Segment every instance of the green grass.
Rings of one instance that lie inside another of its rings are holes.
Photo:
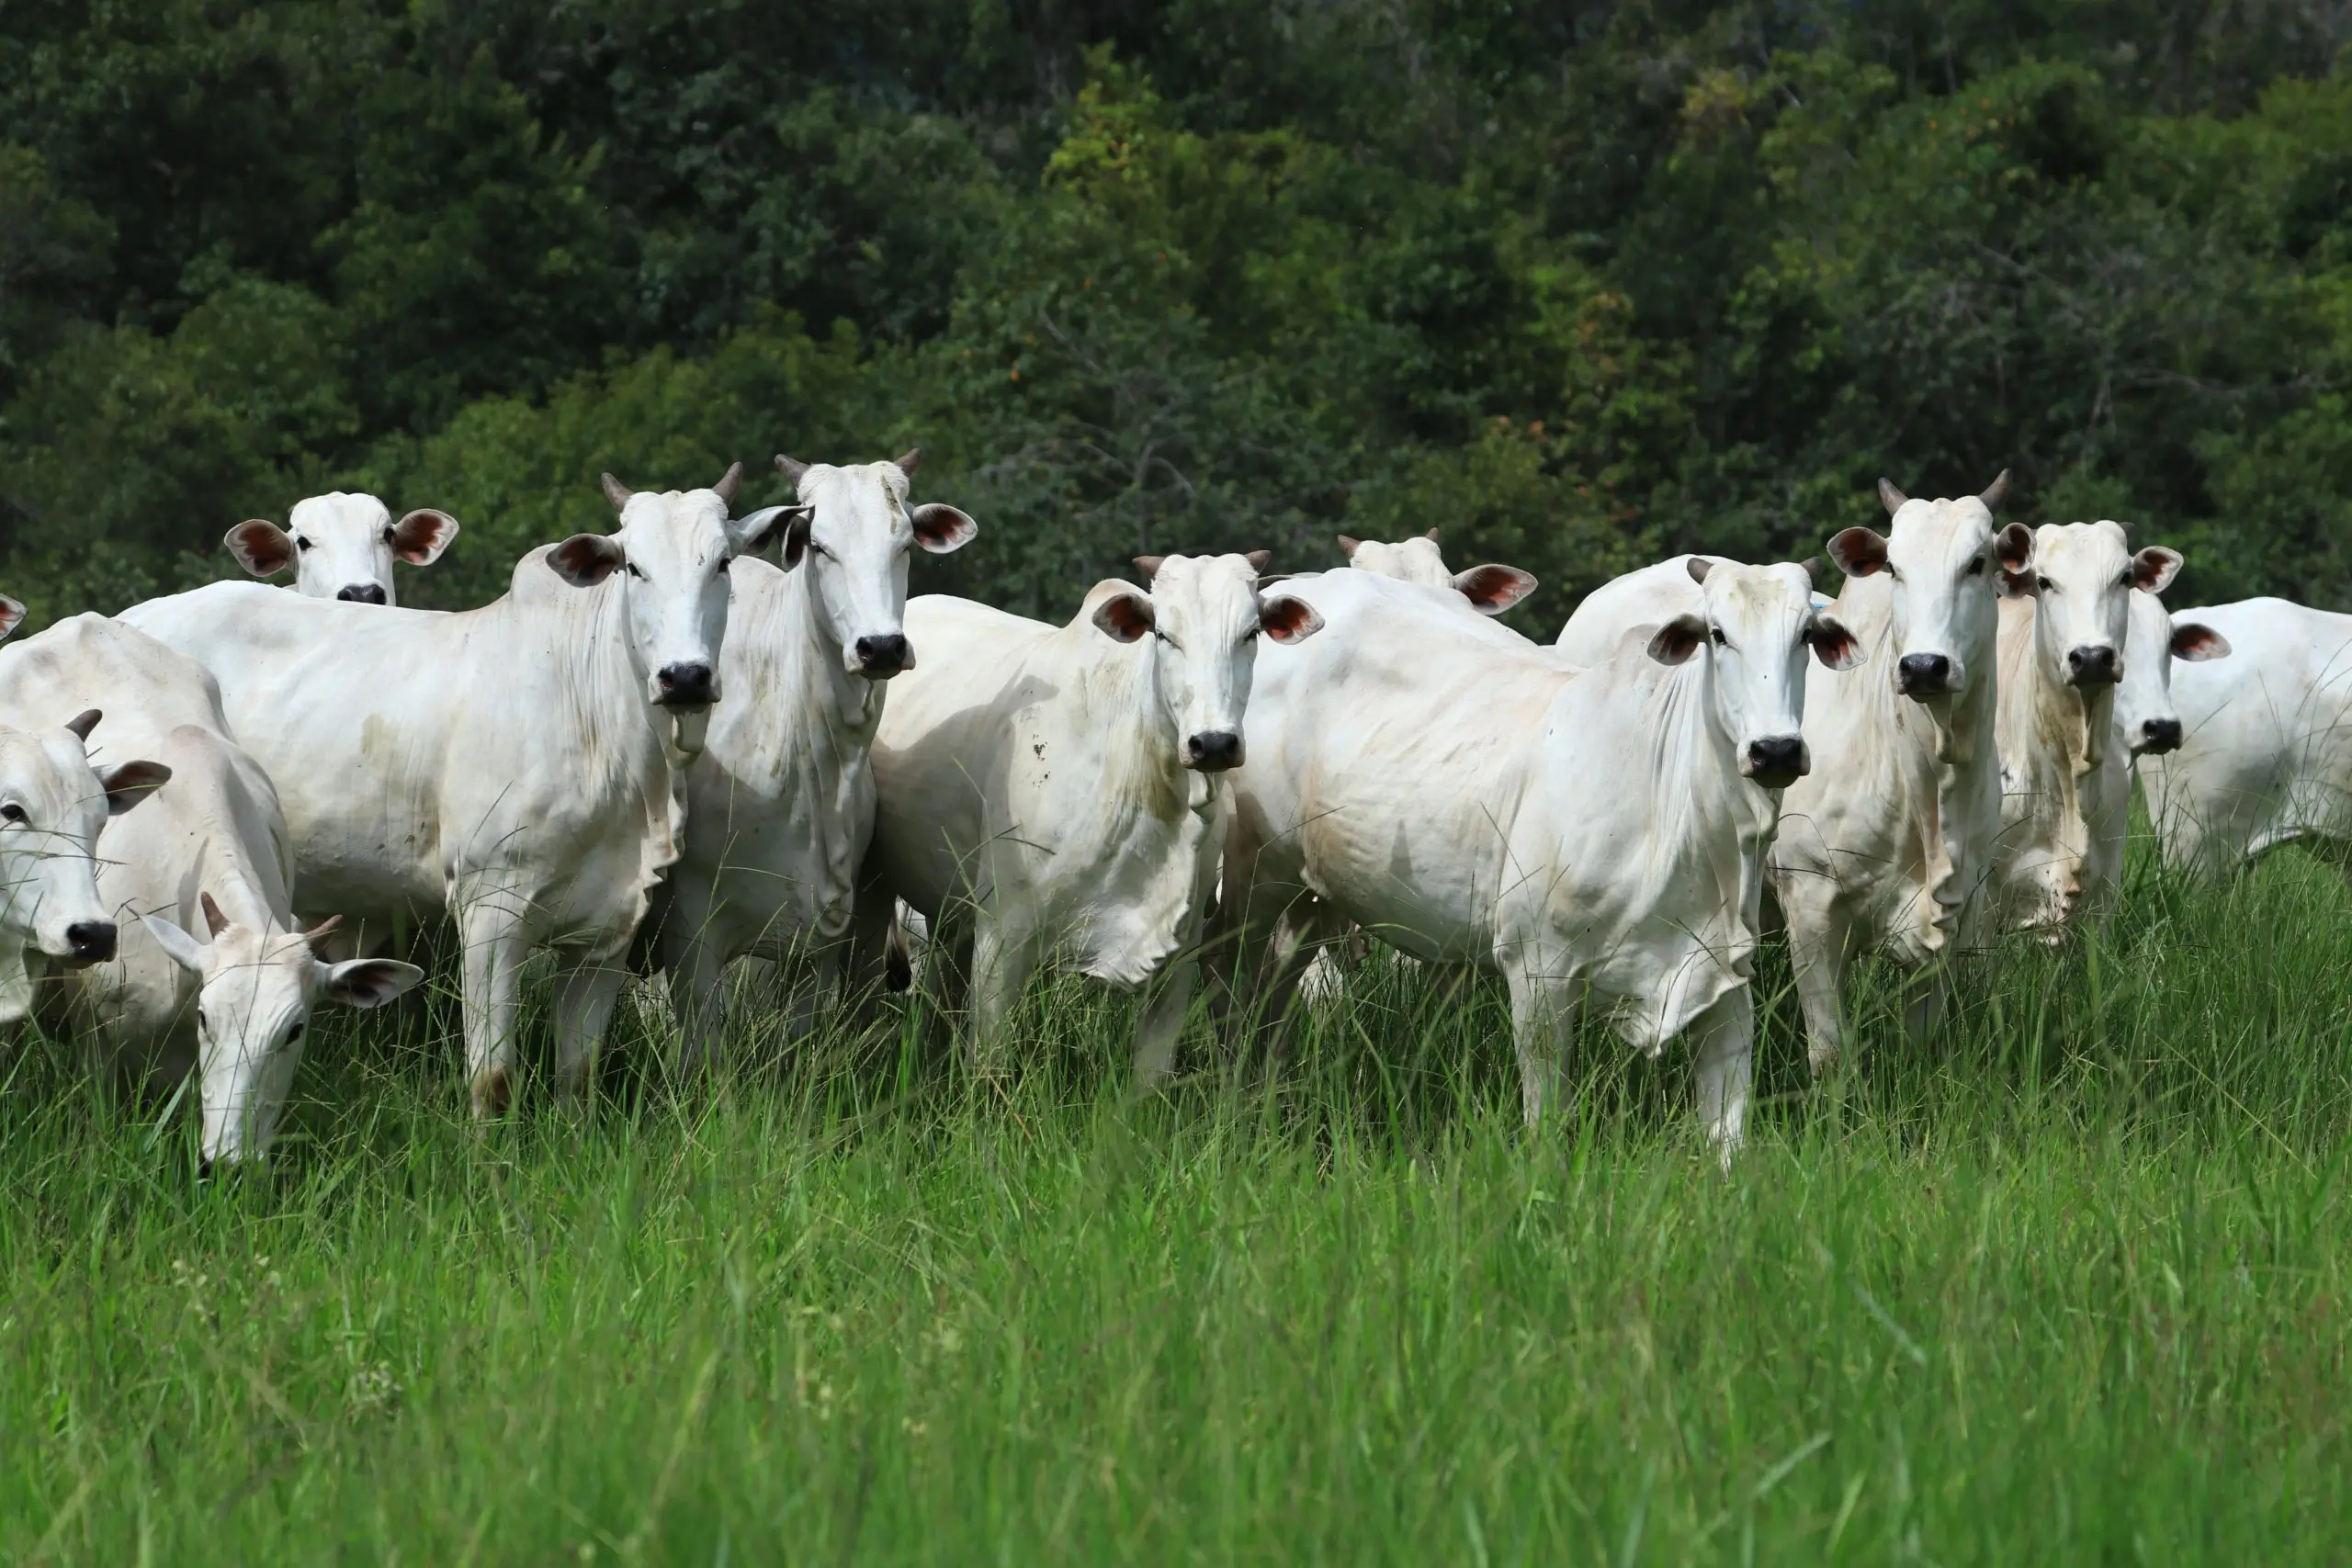
[[[1806,1089],[1784,968],[1768,965],[1762,1106],[1752,1149],[1725,1179],[1689,1126],[1687,1067],[1588,1041],[1571,1114],[1537,1137],[1520,1133],[1500,998],[1368,964],[1275,1091],[1210,1070],[1141,1105],[1122,1094],[1125,1006],[1069,985],[1035,996],[1025,1077],[981,1093],[892,1043],[831,1043],[683,1099],[623,1090],[584,1121],[544,1106],[485,1135],[463,1121],[446,998],[391,1025],[325,1031],[282,1159],[258,1178],[198,1180],[183,1125],[107,1105],[50,1044],[16,1050],[0,1105],[0,1553],[8,1562],[2343,1562],[2352,1551],[2347,1459],[2347,1021],[2352,1018],[2352,898],[2331,870],[2288,853],[2239,885],[2201,893],[2142,879],[2107,938],[2069,953],[2015,950],[1968,964],[1944,1043],[1918,1056],[1871,1008],[1855,1064],[1825,1092]]]

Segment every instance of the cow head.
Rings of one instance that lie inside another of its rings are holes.
[[[234,1162],[265,1155],[300,1058],[310,1013],[322,1001],[360,1008],[379,1007],[422,981],[424,973],[415,965],[384,958],[329,962],[319,946],[338,922],[333,917],[306,933],[285,931],[267,919],[258,926],[231,922],[209,891],[199,896],[209,940],[199,941],[178,924],[156,915],[143,916],[141,926],[167,956],[196,977],[201,1155],[209,1162]]]
[[[1489,563],[1454,573],[1447,570],[1438,546],[1438,530],[1433,527],[1425,534],[1394,544],[1338,536],[1338,541],[1351,568],[1398,580],[1457,592],[1481,615],[1498,615],[1531,593],[1539,585],[1533,576],[1517,568]]]
[[[784,565],[809,573],[808,591],[822,626],[838,645],[847,672],[874,680],[886,680],[914,665],[916,654],[903,633],[910,554],[916,547],[934,554],[951,553],[977,536],[977,523],[955,507],[933,502],[910,509],[907,501],[910,479],[920,459],[920,448],[894,460],[860,465],[805,464],[779,454],[778,469],[797,482],[801,509],[786,527]]]
[[[1322,618],[1306,601],[1285,594],[1261,595],[1258,583],[1267,563],[1266,551],[1249,555],[1138,557],[1136,563],[1150,585],[1148,592],[1126,588],[1100,598],[1092,620],[1105,635],[1125,644],[1149,639],[1156,691],[1183,766],[1209,774],[1239,766],[1244,761],[1243,725],[1260,634],[1282,644],[1295,644],[1322,628]]]
[[[2177,750],[2183,739],[2183,723],[2170,695],[2171,661],[2176,659],[2192,662],[2228,657],[2232,646],[2218,631],[2199,623],[2175,620],[2152,591],[2135,591],[2129,595],[2128,627],[2124,647],[2123,673],[2115,692],[2113,717],[2116,728],[2133,756],[2164,754]]]
[[[85,743],[102,716],[90,709],[58,729],[35,732],[0,729],[0,942],[19,964],[26,951],[37,951],[57,964],[74,967],[112,960],[117,950],[118,931],[96,889],[94,846],[106,819],[133,808],[172,775],[164,764],[139,760],[94,768]]]
[[[1764,788],[1782,789],[1809,772],[1810,755],[1801,732],[1808,653],[1831,669],[1849,670],[1863,658],[1857,639],[1832,615],[1815,607],[1810,575],[1801,564],[1747,566],[1692,557],[1687,570],[1702,590],[1702,610],[1680,615],[1659,628],[1649,642],[1649,657],[1672,666],[1702,656],[1708,664],[1708,699],[1716,730],[1729,742],[1738,773]]]
[[[2046,681],[2090,691],[2114,687],[2127,673],[2126,645],[2133,592],[2160,593],[2178,572],[2182,557],[2159,546],[2132,552],[2122,525],[2103,520],[2098,523],[2044,525],[2036,532],[2031,570],[2007,576],[2007,590],[2033,597],[2035,655]]]
[[[1916,700],[1929,701],[1962,694],[1975,673],[1990,667],[1997,633],[1996,584],[2000,571],[2025,572],[2033,561],[2034,536],[2020,524],[1996,530],[1991,511],[2005,496],[2008,477],[2006,469],[1983,494],[1953,500],[1908,499],[1888,480],[1880,480],[1880,496],[1894,520],[1887,536],[1863,527],[1848,528],[1829,541],[1829,553],[1840,570],[1852,578],[1885,573],[1890,580],[1896,655],[1891,675],[1898,692]]]
[[[397,604],[393,570],[396,560],[417,566],[431,565],[457,536],[459,525],[447,513],[422,507],[394,522],[384,503],[373,495],[334,492],[297,502],[284,529],[265,520],[249,520],[230,530],[223,542],[247,572],[263,578],[294,567],[296,591],[308,596],[389,605]]]
[[[778,522],[799,509],[775,505],[730,520],[742,470],[736,463],[715,486],[684,491],[633,492],[608,474],[602,477],[605,492],[619,514],[620,526],[611,535],[576,534],[553,548],[546,558],[556,574],[578,588],[593,586],[618,574],[624,587],[632,655],[647,679],[649,701],[674,711],[699,712],[721,698],[718,657],[724,641],[729,601],[728,570],[733,557],[756,548]]]

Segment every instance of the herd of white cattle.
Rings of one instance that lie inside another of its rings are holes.
[[[514,1091],[522,969],[536,950],[555,953],[556,1092],[580,1094],[628,977],[665,976],[689,1070],[720,1037],[735,960],[786,961],[792,1028],[910,977],[920,935],[922,983],[983,1071],[1001,1067],[1022,987],[1048,963],[1144,995],[1134,1053],[1140,1085],[1164,1077],[1202,975],[1219,1030],[1275,1044],[1317,954],[1367,935],[1420,961],[1498,969],[1509,986],[1527,1118],[1554,1098],[1565,1034],[1588,1009],[1645,1052],[1690,1035],[1701,1120],[1725,1156],[1741,1142],[1751,1078],[1754,956],[1770,908],[1785,923],[1815,1069],[1839,1054],[1844,969],[1877,953],[1908,972],[1914,1028],[1931,1028],[1951,958],[2007,931],[2055,936],[2113,908],[2135,769],[2169,863],[2220,874],[2292,839],[2352,839],[2352,621],[2272,599],[2170,615],[2158,600],[2183,563],[2111,523],[1996,525],[2006,475],[1980,496],[1915,500],[1881,481],[1889,529],[1846,528],[1826,547],[1846,581],[1835,603],[1815,592],[1810,566],[1680,556],[1602,585],[1544,646],[1490,619],[1535,586],[1507,565],[1449,572],[1430,537],[1341,544],[1346,569],[1272,578],[1264,553],[1137,558],[1137,581],[1103,581],[1059,626],[944,595],[907,600],[910,552],[953,552],[978,531],[955,506],[909,503],[916,455],[862,466],[777,462],[797,500],[735,516],[741,465],[710,488],[653,493],[603,479],[619,524],[526,554],[501,600],[463,613],[398,608],[394,562],[428,566],[459,533],[448,514],[334,493],[230,531],[227,547],[257,577],[294,570],[293,590],[233,581],[58,625],[0,651],[0,1021],[40,1014],[114,1072],[194,1089],[207,1159],[253,1158],[266,1150],[316,1005],[381,1006],[424,977],[386,943],[429,922],[457,933],[467,1071],[477,1115],[503,1115]]]

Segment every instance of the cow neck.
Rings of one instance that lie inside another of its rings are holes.
[[[1204,810],[1216,793],[1212,776],[1183,768],[1161,693],[1154,639],[1148,636],[1132,644],[1111,643],[1083,619],[1075,628],[1082,650],[1091,642],[1102,649],[1085,653],[1080,699],[1085,705],[1083,734],[1102,738],[1104,757],[1103,780],[1112,801],[1154,819],[1173,820],[1183,809]]]
[[[553,738],[562,748],[548,754],[570,758],[582,795],[587,801],[636,798],[658,825],[648,844],[647,884],[674,861],[684,827],[683,771],[673,766],[673,718],[647,697],[650,682],[630,634],[625,575],[616,572],[602,583],[519,604],[514,594],[500,602],[524,649],[552,650],[559,702],[548,705],[567,734]],[[553,637],[534,631],[526,621],[550,605],[558,623]]]
[[[885,685],[847,671],[840,633],[828,624],[812,559],[805,558],[799,567],[784,574],[780,592],[763,596],[754,637],[744,648],[745,668],[753,675],[752,691],[763,694],[772,693],[797,700],[796,710],[822,715],[828,733],[869,741],[881,712]],[[783,727],[763,727],[786,744]]]
[[[1737,773],[1735,739],[1723,729],[1714,694],[1718,672],[1712,652],[1704,649],[1681,666],[1667,671],[1657,698],[1657,717],[1650,727],[1649,791],[1665,829],[1686,854],[1699,847],[1699,858],[1712,860],[1702,847],[1719,841],[1725,829],[1736,837],[1742,856],[1759,854],[1778,821],[1775,797]],[[1627,650],[1616,657],[1647,659],[1646,651]]]

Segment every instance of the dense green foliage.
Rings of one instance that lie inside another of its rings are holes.
[[[921,442],[925,491],[978,514],[985,536],[936,581],[1031,612],[1066,614],[1085,584],[1139,550],[1272,546],[1291,567],[1331,562],[1330,536],[1443,526],[1455,559],[1510,558],[1546,579],[1526,624],[1553,623],[1581,587],[1669,547],[1797,555],[1871,512],[1871,478],[1951,494],[2015,467],[2022,517],[2120,516],[2191,553],[2184,603],[2275,589],[2324,604],[2351,603],[2352,77],[2335,70],[2340,15],[2310,0],[1732,5],[1546,0],[856,0],[773,6],[733,0],[7,0],[0,6],[0,581],[47,615],[119,604],[224,570],[220,532],[334,485],[453,510],[468,534],[412,598],[451,605],[489,596],[522,547],[599,520],[598,468],[643,485],[705,482],[733,457],[873,458]]]
[[[1690,1121],[1683,1053],[1647,1066],[1589,1036],[1564,1123],[1522,1135],[1498,986],[1459,1000],[1378,961],[1359,969],[1272,1095],[1195,1049],[1196,1074],[1168,1098],[1130,1104],[1121,1084],[1128,1010],[1073,983],[1035,994],[1019,1038],[1024,1077],[981,1094],[897,1044],[827,1037],[778,1069],[754,1035],[717,1089],[565,1115],[535,1092],[519,1120],[486,1132],[468,1124],[447,994],[424,1016],[322,1019],[279,1160],[230,1180],[196,1178],[187,1122],[104,1106],[64,1047],[17,1053],[0,1097],[0,1556],[15,1562],[2342,1562],[2352,1543],[2346,1352],[2352,1352],[2351,893],[2326,864],[2288,852],[2234,888],[2196,893],[2143,879],[2109,937],[2062,954],[2026,945],[1968,964],[1946,1044],[1917,1054],[1870,1001],[1855,1062],[1826,1090],[1809,1090],[1784,971],[1767,974],[1761,1111],[1752,1148],[1725,1179]]]

